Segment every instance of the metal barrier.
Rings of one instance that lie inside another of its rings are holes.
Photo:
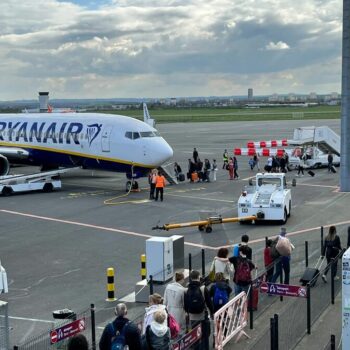
[[[8,303],[3,301],[0,301],[0,349],[9,349],[9,329],[8,310]]]
[[[241,292],[240,294],[235,297],[214,314],[214,326],[215,328],[214,333],[215,345],[215,349],[219,350],[223,349],[224,345],[237,335],[236,343],[242,335],[244,335],[249,338],[249,336],[245,333],[243,329],[247,326],[247,296],[245,292]]]

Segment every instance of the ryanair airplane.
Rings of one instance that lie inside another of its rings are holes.
[[[8,174],[11,162],[25,164],[41,166],[43,170],[54,169],[60,167],[73,167],[80,166],[86,169],[99,169],[126,173],[128,179],[133,179],[147,175],[150,169],[158,167],[168,160],[173,156],[173,150],[165,140],[159,135],[158,131],[147,123],[133,118],[120,115],[114,115],[91,113],[27,113],[22,114],[0,114],[0,175]]]

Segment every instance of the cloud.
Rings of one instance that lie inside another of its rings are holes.
[[[339,66],[332,64],[339,61],[341,50],[342,5],[340,0],[293,0],[211,0],[146,0],[76,1],[34,0],[30,1],[2,0],[0,4],[0,57],[1,90],[0,99],[33,97],[39,88],[49,88],[56,97],[159,97],[187,95],[222,95],[245,94],[247,86],[258,85],[262,95],[271,91],[266,82],[270,79],[275,91],[286,89],[282,75],[292,72],[299,82],[299,86],[326,93],[327,89],[339,91],[340,83]],[[318,85],[316,77],[319,66],[327,66],[332,81]]]
[[[275,43],[273,42],[271,42],[267,45],[265,47],[266,50],[287,50],[291,48],[285,42],[279,41]]]

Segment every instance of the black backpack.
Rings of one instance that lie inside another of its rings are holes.
[[[186,312],[189,313],[194,314],[198,314],[202,313],[205,309],[205,302],[203,294],[199,286],[195,285],[197,286],[189,286],[187,291],[185,292],[184,299],[184,307]]]

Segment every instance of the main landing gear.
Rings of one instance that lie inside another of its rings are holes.
[[[138,192],[140,191],[139,186],[137,181],[133,180],[128,180],[126,183],[126,192]]]

